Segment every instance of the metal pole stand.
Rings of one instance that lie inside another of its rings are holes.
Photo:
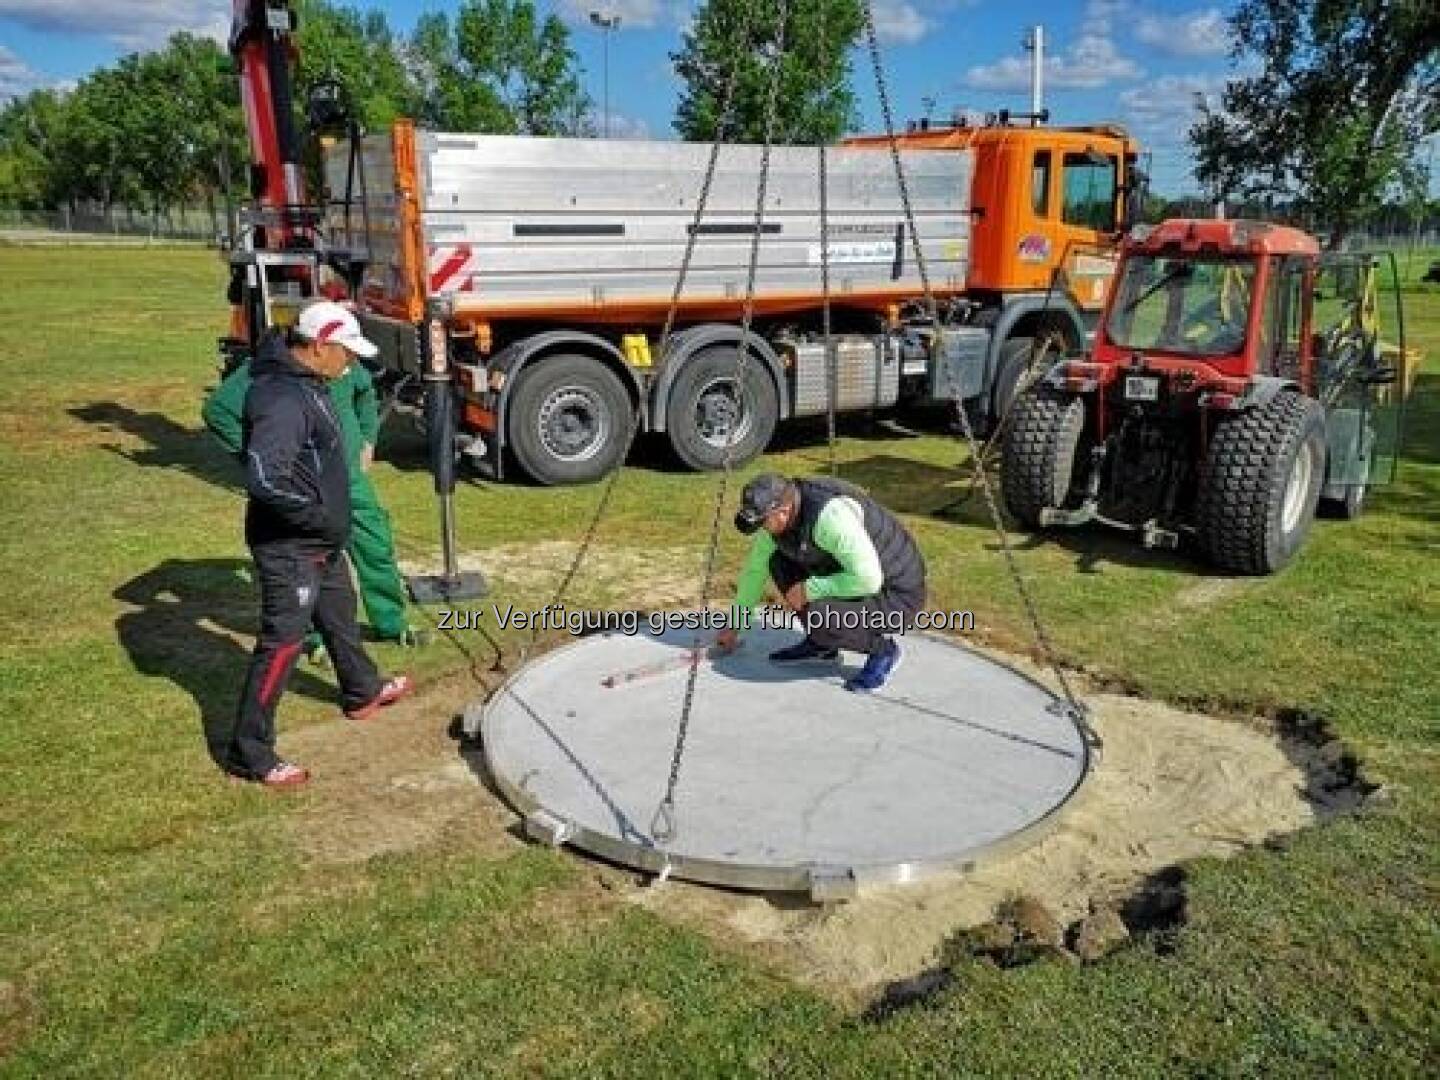
[[[443,604],[483,597],[488,591],[484,577],[477,572],[460,572],[457,566],[453,501],[456,464],[456,415],[453,377],[450,368],[443,322],[432,320],[428,337],[425,378],[427,385],[425,405],[429,443],[430,462],[436,491],[440,501],[443,568],[440,575],[413,575],[406,581],[412,598],[418,604]]]
[[[488,586],[481,572],[459,572],[456,560],[453,509],[453,492],[442,492],[440,498],[443,562],[442,574],[434,575],[412,575],[407,580],[408,589],[414,602],[420,605],[449,603],[483,597],[488,593]]]

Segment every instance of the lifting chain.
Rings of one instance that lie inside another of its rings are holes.
[[[717,116],[715,133],[678,273],[661,335],[658,352],[662,365],[669,350],[681,297],[689,274],[718,163],[721,146],[731,121],[736,88],[739,80],[739,61],[750,33],[748,5],[740,17],[734,59],[723,91]],[[606,480],[592,515],[570,564],[557,586],[550,605],[558,608],[578,574],[593,545],[601,524],[607,512],[642,422],[642,411],[636,408],[623,451]],[[526,653],[535,646],[540,632],[538,625],[532,629],[529,645],[521,654],[522,665]]]
[[[709,610],[722,516],[732,472],[734,443],[744,413],[750,349],[749,342],[753,318],[760,243],[763,231],[772,142],[781,72],[784,60],[788,0],[779,0],[777,14],[777,33],[770,67],[764,121],[764,130],[747,273],[745,297],[737,359],[737,412],[728,431],[722,458],[722,474],[716,489],[711,528],[700,601],[701,611]],[[665,843],[676,837],[674,800],[692,713],[700,659],[705,647],[698,635],[690,656],[684,695],[666,788],[651,824],[651,834],[658,842]]]
[[[974,467],[975,481],[985,500],[1009,574],[1020,598],[1042,657],[1053,673],[1063,693],[1069,718],[1078,726],[1092,746],[1098,746],[1098,738],[1089,727],[1086,708],[1075,693],[1054,649],[1029,589],[1021,572],[1008,536],[990,478],[983,464],[982,452],[967,411],[957,398],[955,405]],[[871,0],[862,0],[865,30],[887,137],[904,214],[912,242],[926,304],[935,332],[931,345],[932,355],[939,343],[939,329],[936,305],[914,216],[898,145],[878,43]]]
[[[827,453],[828,471],[832,478],[838,475],[837,450],[838,362],[832,336],[832,320],[828,199],[828,166],[826,141],[822,136],[818,148],[821,281],[822,287],[822,329],[827,381]],[[823,73],[828,59],[828,41],[825,31],[827,22],[823,16],[819,22],[819,68]],[[826,104],[830,103],[827,89]]]

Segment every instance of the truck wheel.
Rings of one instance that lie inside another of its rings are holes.
[[[1085,405],[1080,398],[1041,384],[1016,398],[1004,443],[1001,476],[1002,493],[1009,512],[1024,526],[1032,529],[1039,526],[1041,510],[1048,507],[1071,507],[1077,502],[1076,467],[1085,428]]]
[[[1324,469],[1325,453],[1324,415],[1320,404],[1293,391],[1282,391],[1271,402],[1225,418],[1216,425],[1200,472],[1196,505],[1196,529],[1201,548],[1211,561],[1228,571],[1256,575],[1272,573],[1284,566],[1303,543],[1315,516]]]
[[[723,467],[727,441],[731,444],[731,464],[739,467],[763,451],[775,431],[779,409],[777,392],[762,361],[753,356],[747,361],[743,407],[738,392],[738,351],[732,344],[703,349],[687,360],[672,385],[666,407],[668,438],[680,462],[695,470],[711,470]]]
[[[620,463],[634,419],[634,406],[620,378],[596,357],[564,354],[546,357],[523,368],[516,381],[507,411],[509,442],[518,463],[527,474],[540,484],[555,485],[591,482],[607,474]]]

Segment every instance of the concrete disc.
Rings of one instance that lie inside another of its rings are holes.
[[[843,652],[841,662],[781,667],[768,661],[769,651],[799,640],[799,631],[757,627],[733,656],[701,662],[675,800],[675,836],[662,845],[652,834],[654,814],[666,788],[695,630],[597,635],[578,640],[525,666],[484,706],[480,728],[491,777],[534,835],[647,871],[733,887],[810,892],[816,898],[842,897],[867,884],[905,882],[935,869],[964,869],[978,858],[1031,842],[1081,786],[1092,759],[1084,733],[1044,687],[1000,663],[939,637],[917,634],[902,637],[903,663],[882,691],[852,694],[842,686],[864,657]]]

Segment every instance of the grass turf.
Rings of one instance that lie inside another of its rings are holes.
[[[1020,545],[1019,558],[1065,659],[1166,701],[1223,709],[1305,708],[1324,715],[1395,795],[1392,806],[1299,834],[1282,847],[1186,866],[1189,920],[1168,954],[1139,945],[1085,970],[1044,963],[1006,973],[975,964],[926,1004],[878,1024],[783,978],[750,953],[725,948],[613,899],[577,859],[535,848],[483,859],[463,839],[345,864],[318,865],[301,857],[294,837],[323,792],[281,800],[217,783],[200,740],[200,719],[232,702],[254,619],[232,466],[199,431],[198,405],[221,320],[222,268],[213,255],[191,251],[64,251],[0,248],[0,562],[7,593],[0,611],[0,941],[0,1071],[10,1075],[417,1073],[762,1075],[1294,1073],[1433,1073],[1440,1055],[1440,881],[1435,628],[1440,617],[1440,376],[1422,372],[1400,475],[1358,523],[1320,522],[1299,562],[1274,579],[1242,582],[1211,604],[1186,603],[1204,568],[1097,532]],[[1027,626],[975,499],[949,519],[932,514],[969,486],[955,444],[943,438],[886,436],[851,426],[841,449],[842,473],[879,491],[913,526],[927,553],[938,607],[973,609],[988,640],[1023,647]],[[699,549],[710,521],[714,480],[643,464],[625,475],[603,534],[608,545]],[[574,538],[598,492],[477,484],[459,493],[460,537],[468,549]],[[397,436],[375,475],[407,555],[434,550],[434,504],[414,441]],[[285,734],[332,718],[327,681],[307,672],[284,705]],[[1424,290],[1407,298],[1411,338],[1440,357],[1440,296]],[[822,469],[824,446],[798,434],[764,464],[797,473]],[[419,661],[429,680],[466,666],[445,643]],[[727,531],[721,548],[727,573],[739,566],[740,540]],[[541,596],[498,596],[532,608]]]

